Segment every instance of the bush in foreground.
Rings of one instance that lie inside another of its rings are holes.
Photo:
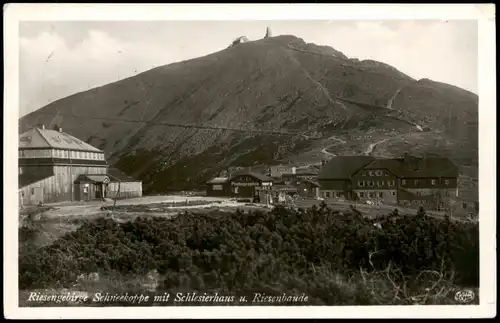
[[[306,293],[314,304],[336,305],[351,304],[412,303],[412,295],[430,288],[440,288],[444,284],[452,285],[479,286],[479,238],[477,225],[438,220],[422,216],[387,216],[378,220],[381,226],[375,226],[372,221],[350,214],[334,214],[330,208],[323,207],[294,211],[279,207],[270,212],[228,213],[217,211],[207,214],[183,214],[173,219],[155,218],[139,218],[121,225],[108,218],[85,224],[76,231],[66,235],[47,247],[26,249],[20,254],[20,288],[69,287],[80,273],[99,272],[103,275],[144,275],[155,269],[164,279],[159,289],[166,291],[251,293],[255,292],[271,294],[287,293],[294,294]],[[429,298],[421,302],[436,302]]]

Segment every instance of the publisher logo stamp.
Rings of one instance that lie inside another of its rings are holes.
[[[470,290],[460,290],[455,293],[455,300],[460,303],[464,304],[472,302],[474,300],[475,296],[474,292]]]

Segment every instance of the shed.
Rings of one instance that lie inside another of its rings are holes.
[[[139,197],[143,196],[142,195],[142,181],[124,173],[120,170],[116,168],[108,168],[108,174],[110,181],[107,193],[109,198],[120,199]]]

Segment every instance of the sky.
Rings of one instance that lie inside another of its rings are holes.
[[[309,43],[330,46],[352,58],[377,60],[389,64],[415,79],[425,78],[457,86],[478,94],[478,28],[476,20],[421,20],[359,21],[347,20],[327,21],[309,20],[305,21],[148,21],[131,21],[97,22],[93,21],[41,22],[21,22],[19,31],[20,117],[63,97],[132,76],[155,67],[207,55],[225,49],[238,36],[246,36],[251,40],[257,40],[265,35],[266,27],[270,27],[273,36],[284,35],[294,35]]]

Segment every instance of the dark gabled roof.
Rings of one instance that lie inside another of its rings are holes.
[[[239,172],[235,173],[231,176],[231,180],[236,177],[239,176],[245,175],[254,177],[258,179],[263,182],[273,182],[274,180],[270,177],[266,176],[266,175],[254,172],[242,171],[244,172]]]
[[[405,160],[404,158],[388,159],[378,159],[363,168],[366,169],[387,169],[398,177],[405,178],[419,178],[458,177],[459,173],[458,168],[450,159],[442,157],[426,157],[422,158],[412,157]]]
[[[18,188],[22,188],[29,185],[50,177],[55,175],[51,169],[50,171],[44,172],[30,173],[26,173],[19,175],[18,182]]]
[[[128,182],[141,182],[143,181],[134,178],[124,173],[120,170],[116,168],[109,168],[108,171],[108,175],[113,183],[115,181]]]
[[[327,163],[322,168],[318,175],[318,179],[347,179],[359,169],[365,166],[371,162],[375,160],[375,158],[370,156],[335,156]]]
[[[308,168],[306,169],[297,169],[296,171],[296,175],[316,175],[318,174],[318,170]]]

